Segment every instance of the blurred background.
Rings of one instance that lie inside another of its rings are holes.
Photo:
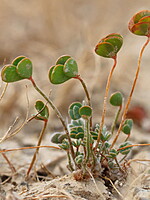
[[[140,49],[146,38],[136,36],[129,32],[128,27],[128,22],[135,13],[141,10],[150,8],[150,0],[87,0],[42,0],[0,0],[0,66],[10,63],[16,56],[23,55],[28,57],[32,60],[34,67],[33,72],[33,76],[37,84],[45,93],[48,94],[67,120],[67,107],[74,101],[82,101],[85,96],[82,88],[77,80],[71,80],[61,85],[53,85],[49,82],[48,75],[48,71],[51,65],[53,65],[58,57],[65,54],[71,55],[77,62],[79,67],[79,71],[91,93],[92,102],[94,110],[94,122],[99,122],[101,114],[103,98],[107,77],[110,69],[113,63],[112,59],[101,58],[94,53],[94,47],[100,39],[111,33],[120,33],[124,39],[124,44],[118,55],[118,64],[113,77],[111,85],[110,93],[120,90],[126,98],[129,93],[137,65],[137,61]],[[36,100],[42,98],[32,87],[28,80],[24,80],[16,83],[9,84],[5,95],[1,101],[0,116],[1,135],[3,135],[16,118],[19,117],[19,123],[25,118],[27,106],[26,90],[27,91],[29,99],[29,108],[30,116],[35,113],[34,106]],[[150,111],[150,84],[149,80],[150,68],[150,48],[146,48],[143,58],[141,72],[133,98],[132,105],[139,105],[148,112]],[[53,132],[61,129],[61,124],[51,109],[50,110],[49,131]],[[34,120],[21,130],[30,134],[36,132],[42,126]],[[114,109],[110,106],[108,106],[107,118],[114,116]],[[6,84],[1,81],[1,93]]]

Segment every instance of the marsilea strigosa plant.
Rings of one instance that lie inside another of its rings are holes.
[[[106,170],[111,177],[112,172],[117,171],[124,174],[124,160],[127,156],[134,146],[150,145],[150,144],[133,144],[129,141],[132,129],[133,123],[132,119],[128,119],[126,116],[140,71],[141,61],[143,53],[150,40],[150,10],[143,10],[134,15],[129,22],[128,29],[134,34],[140,36],[146,36],[147,39],[140,52],[138,60],[138,64],[136,73],[129,96],[125,102],[121,92],[117,91],[109,96],[109,91],[112,75],[117,65],[118,53],[120,51],[123,44],[123,36],[117,33],[110,34],[100,40],[95,48],[95,53],[99,56],[113,59],[113,64],[108,76],[104,98],[103,107],[100,122],[93,126],[92,121],[93,117],[93,109],[89,92],[87,86],[78,71],[78,63],[69,55],[64,55],[58,58],[54,65],[49,70],[48,74],[50,83],[57,85],[62,84],[71,79],[79,80],[86,96],[86,100],[82,102],[74,102],[69,106],[68,113],[71,121],[67,124],[60,112],[48,96],[38,87],[33,78],[32,75],[33,66],[31,60],[25,56],[20,56],[16,58],[9,64],[4,66],[1,72],[2,80],[7,83],[11,83],[23,80],[25,79],[30,81],[39,94],[43,96],[46,102],[38,101],[36,102],[35,107],[38,113],[33,117],[44,122],[44,128],[43,128],[37,145],[40,146],[43,135],[48,121],[49,113],[47,103],[55,112],[62,124],[64,130],[63,134],[58,132],[53,134],[51,140],[53,143],[58,144],[59,148],[67,152],[68,159],[68,167],[70,171],[75,171],[80,170],[81,175],[79,179],[82,179],[88,177],[89,172],[95,176],[100,175]],[[106,108],[109,99],[109,103],[116,108],[116,115],[112,121],[112,125],[110,129],[108,129],[105,123]],[[116,143],[120,134],[126,134],[126,139],[120,144]],[[38,151],[36,150],[27,173],[28,176],[34,162]],[[119,128],[116,127],[119,117],[121,118]]]

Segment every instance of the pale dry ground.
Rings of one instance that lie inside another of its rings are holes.
[[[94,47],[99,40],[110,33],[116,32],[122,34],[124,38],[124,44],[118,55],[118,64],[113,77],[110,93],[119,90],[127,97],[129,93],[137,65],[137,60],[141,46],[145,42],[146,38],[134,35],[129,32],[127,26],[129,20],[134,13],[144,9],[150,9],[150,0],[144,0],[76,0],[11,0],[0,0],[0,65],[6,64],[10,62],[18,55],[26,55],[32,60],[34,65],[33,76],[40,87],[45,93],[49,94],[52,88],[51,97],[64,116],[67,117],[67,109],[72,101],[82,101],[84,97],[84,92],[79,83],[75,80],[70,80],[64,84],[55,86],[49,83],[47,72],[52,64],[53,65],[58,57],[64,54],[69,54],[76,59],[79,66],[79,72],[85,80],[89,89],[92,93],[92,101],[95,117],[93,122],[99,122],[99,118],[101,114],[103,98],[107,76],[110,68],[113,63],[112,59],[99,58],[94,52]],[[28,81],[22,81],[8,85],[7,91],[0,104],[0,125],[1,129],[0,134],[0,138],[6,132],[17,116],[20,118],[19,124],[25,117],[27,104],[25,84],[28,86],[28,93],[30,104],[30,115],[34,113],[34,104],[37,99],[42,99],[32,87]],[[150,70],[149,66],[150,60],[150,47],[148,46],[143,57],[141,72],[133,98],[132,104],[141,104],[147,111],[150,116],[150,106],[149,102],[150,98],[150,82],[149,78]],[[37,135],[40,131],[42,123],[33,121],[26,125],[18,135],[13,139],[1,144],[1,148],[9,148],[32,145],[36,144]],[[23,165],[30,162],[33,151],[24,151],[24,153],[16,153],[8,154],[15,165],[19,157],[19,162],[18,170]],[[46,138],[43,143],[49,145],[50,133],[61,129],[61,124],[50,109],[50,116],[49,125]],[[142,129],[138,130],[136,126],[135,131],[135,135],[131,138],[134,143],[146,142],[150,142],[149,133],[145,133]],[[38,163],[47,163],[48,159],[53,160],[53,156],[56,157],[60,155],[42,149]],[[114,111],[109,105],[107,114],[108,118],[113,116]],[[61,169],[55,169],[54,173],[58,174],[63,173]],[[2,163],[5,169],[6,163],[1,157]],[[1,92],[5,84],[1,82]],[[64,173],[67,172],[65,168]]]

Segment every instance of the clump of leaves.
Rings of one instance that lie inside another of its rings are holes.
[[[150,37],[150,11],[148,10],[144,10],[142,11],[141,11],[135,14],[132,18],[129,23],[129,27],[128,25],[130,31],[135,34],[137,35]]]
[[[113,59],[113,64],[108,76],[104,98],[103,109],[101,116],[100,123],[98,123],[93,127],[92,123],[93,115],[93,109],[89,92],[85,83],[78,71],[78,64],[70,55],[64,55],[58,58],[54,65],[50,67],[48,75],[49,81],[53,84],[62,84],[71,79],[75,79],[79,80],[85,92],[86,98],[83,102],[74,102],[69,106],[68,111],[70,121],[68,125],[57,108],[50,99],[36,84],[32,76],[32,62],[24,56],[20,56],[13,60],[11,64],[4,66],[1,73],[2,80],[8,83],[19,81],[25,79],[30,80],[32,84],[37,91],[42,96],[55,112],[61,122],[65,132],[59,132],[52,134],[51,141],[56,144],[67,153],[68,159],[68,166],[69,170],[74,171],[79,169],[83,172],[82,177],[86,177],[89,172],[96,176],[96,174],[101,175],[102,172],[109,171],[110,177],[111,179],[111,172],[118,170],[123,173],[122,163],[130,152],[133,146],[140,146],[140,144],[132,145],[129,139],[131,134],[133,123],[132,119],[127,119],[126,116],[131,100],[139,74],[142,56],[145,48],[148,44],[150,40],[150,10],[144,10],[134,15],[129,24],[129,30],[136,35],[147,36],[147,40],[141,49],[135,78],[134,79],[129,96],[125,102],[122,94],[118,91],[110,95],[109,103],[117,108],[110,130],[105,123],[105,118],[111,80],[114,71],[117,65],[117,60],[118,54],[123,44],[123,37],[117,33],[110,34],[99,41],[95,48],[96,55]],[[44,127],[41,133],[43,136],[49,115],[48,106],[41,101],[37,101],[35,107],[38,112],[33,118],[44,121]],[[126,138],[121,144],[117,145],[117,141],[120,133],[125,134]],[[34,155],[33,159],[27,174],[28,175],[33,165],[37,151]],[[118,130],[116,125],[120,116],[121,119]],[[41,135],[38,143],[39,147],[42,139]],[[122,110],[122,116],[120,115]]]

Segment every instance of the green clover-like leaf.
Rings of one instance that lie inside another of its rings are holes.
[[[111,136],[111,132],[108,131],[104,132],[102,130],[101,139],[103,141],[108,141],[109,140]]]
[[[35,107],[36,109],[39,113],[36,118],[42,120],[48,120],[49,116],[49,112],[48,108],[42,101],[38,100],[39,101],[36,101]]]
[[[80,119],[81,117],[81,115],[79,113],[79,109],[80,107],[76,105],[74,105],[74,107],[72,109],[73,115],[75,119]]]
[[[20,62],[18,62],[17,67],[17,71],[20,76],[24,78],[30,78],[32,75],[32,61],[31,63],[30,59],[26,58],[22,58]]]
[[[75,161],[77,164],[81,164],[83,162],[84,158],[84,156],[82,155],[78,155],[77,157],[76,155]]]
[[[76,120],[81,118],[81,116],[79,112],[79,110],[82,106],[83,105],[79,102],[75,102],[71,104],[69,108],[69,114],[71,118],[71,119]]]
[[[95,140],[97,140],[98,136],[98,133],[93,131],[90,132],[92,138]]]
[[[127,124],[126,124],[122,127],[122,131],[126,134],[129,135],[131,131],[131,129],[129,125]]]
[[[146,16],[142,18],[138,21],[141,22],[150,22],[150,16]]]
[[[84,137],[84,133],[82,132],[78,132],[75,137],[77,139],[81,139],[79,138],[83,139]]]
[[[64,67],[65,66],[58,64],[60,65],[53,66],[50,68],[49,73],[49,81],[50,79],[51,83],[56,84],[60,84],[65,82],[71,78],[67,76],[66,76],[63,69]]]
[[[53,70],[55,67],[55,65],[50,67],[48,75],[49,77],[50,82],[52,82],[51,77]]]
[[[84,131],[82,127],[74,127],[70,129],[70,137],[72,138],[79,139],[82,138],[80,139],[84,138]]]
[[[108,38],[108,35],[106,39],[105,37],[105,42],[111,43],[112,44],[114,48],[114,52],[117,53],[120,49],[123,43],[123,39],[120,35],[120,37],[116,36],[109,36]]]
[[[16,66],[15,66],[11,64],[9,65],[5,65],[2,70],[1,72],[1,76],[3,81],[8,83],[13,82],[15,82],[23,79],[25,79],[21,77],[17,72]]]
[[[129,153],[132,147],[128,147],[126,148],[118,151],[122,154],[125,155],[127,155]],[[127,141],[123,143],[119,146],[119,149],[124,147],[132,145],[133,144],[128,141]]]
[[[139,12],[134,15],[129,22],[129,23],[128,27],[131,32],[137,35],[143,36],[147,36],[150,37],[150,11],[148,10],[143,10]]]
[[[57,59],[56,64],[57,66],[59,64],[64,65],[66,61],[70,58],[72,57],[68,55],[64,55],[62,56],[61,56]]]
[[[67,139],[67,135],[63,133],[64,134],[61,134],[58,138],[58,142],[61,143],[62,143],[64,139]]]
[[[116,92],[112,94],[110,98],[110,104],[114,106],[121,106],[123,101],[123,97],[121,93],[120,92]]]
[[[132,18],[134,22],[134,23],[138,23],[139,21],[145,17],[146,17],[150,16],[150,11],[148,10],[143,10],[135,14]]]
[[[92,108],[89,106],[82,106],[79,110],[79,114],[80,114],[82,118],[86,119],[92,116]]]
[[[114,57],[115,55],[114,48],[112,44],[107,42],[101,42],[103,43],[98,43],[98,44],[95,49],[95,52],[99,55],[103,57],[110,58]]]
[[[116,33],[112,33],[108,35],[103,39],[101,40],[105,40],[107,38],[117,37],[118,38],[119,37],[122,41],[123,39],[123,38],[120,34]]]
[[[119,152],[117,150],[113,149],[112,149],[109,151],[109,155],[107,157],[113,158],[113,159],[117,157],[115,156],[117,156]]]
[[[128,124],[131,129],[133,125],[133,120],[131,119],[126,119],[124,123],[124,124]]]
[[[69,144],[67,140],[65,138],[59,146],[61,148],[65,150],[68,150],[69,148]]]
[[[131,131],[133,124],[133,120],[131,119],[126,119],[122,128],[122,130],[125,134],[129,135],[131,132]]]
[[[72,141],[72,145],[75,147],[79,147],[81,145],[82,141],[81,139],[76,139],[78,140]]]
[[[15,58],[12,62],[13,65],[17,66],[20,61],[25,58],[27,57],[24,56],[19,56]]]
[[[59,144],[60,143],[59,138],[60,135],[61,137],[61,133],[57,133],[57,132],[53,134],[51,138],[51,142],[56,143],[54,144]]]
[[[70,133],[70,137],[75,139],[76,137],[76,133],[72,132]]]
[[[78,74],[78,68],[77,64],[75,60],[71,58],[70,58],[65,62],[64,67],[64,71],[66,76],[71,77],[69,78],[76,77]]]
[[[13,63],[5,66],[4,66],[1,72],[1,74],[2,80],[8,83],[11,82],[15,82],[23,79],[30,78],[32,75],[32,63],[29,59],[24,56],[19,56],[15,58],[12,62]]]
[[[59,57],[57,61],[56,60],[56,65],[51,67],[49,71],[49,79],[51,83],[55,84],[59,84],[63,83],[72,78],[77,76],[78,74],[78,67],[76,61],[69,56],[68,55],[64,55],[64,56]]]
[[[101,39],[101,40],[97,45],[95,49],[95,51],[98,55],[108,58],[115,58],[123,43],[123,39],[121,35],[116,33],[114,33],[107,35],[105,38]]]

